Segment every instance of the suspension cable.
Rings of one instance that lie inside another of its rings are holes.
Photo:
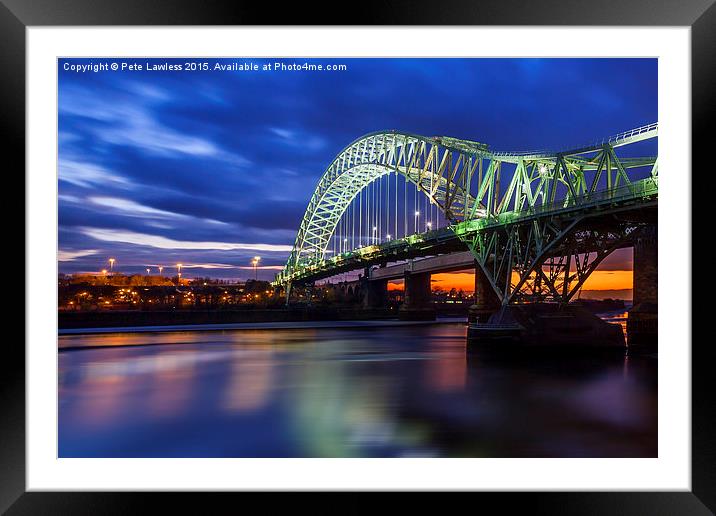
[[[377,229],[378,227],[377,234],[377,243],[379,243],[381,239],[382,215],[382,211],[383,207],[382,202],[382,176],[378,176],[378,186],[377,190],[378,200]]]
[[[407,237],[407,230],[408,232],[407,223],[407,176],[403,177],[404,195],[404,232],[403,237]]]
[[[398,174],[397,168],[396,166],[395,175],[395,217],[394,215],[395,231],[394,236],[397,240],[398,236]]]
[[[358,248],[362,247],[361,243],[362,225],[362,205],[363,191],[362,188],[359,194],[359,237]]]

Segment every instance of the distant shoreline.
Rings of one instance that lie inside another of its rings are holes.
[[[103,328],[190,325],[217,325],[275,323],[299,323],[313,321],[359,321],[397,319],[399,307],[395,303],[383,308],[363,308],[359,306],[296,306],[288,308],[231,310],[233,309],[207,310],[148,310],[58,311],[58,329],[65,330],[87,328]],[[436,304],[437,315],[445,317],[467,317],[468,304],[442,306]]]

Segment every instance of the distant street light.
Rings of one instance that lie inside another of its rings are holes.
[[[390,241],[391,239],[391,234],[387,234],[386,237],[387,237],[387,241]]]
[[[345,238],[343,240],[343,248],[342,252],[345,253],[347,249],[347,244],[348,240],[349,239]]]
[[[376,237],[377,227],[375,226],[373,226],[373,241],[375,244],[376,240]]]
[[[418,218],[420,214],[420,212],[419,211],[415,211],[414,226],[414,232],[417,233]]]
[[[113,270],[113,267],[115,260],[114,258],[109,258],[110,270],[110,274]]]
[[[176,265],[178,273],[177,272],[178,282],[177,281],[178,285],[180,283],[181,275],[181,269],[182,265],[181,263],[177,263],[177,265]]]
[[[431,223],[430,221],[426,223],[426,226],[428,231],[430,230],[432,226],[432,221]]]
[[[261,258],[259,256],[255,256],[252,262],[254,268],[255,276],[255,282],[257,279],[257,266]]]
[[[160,266],[158,267],[159,273],[161,275],[163,270],[163,266]]]
[[[150,268],[146,268],[147,275],[151,274],[150,273]]]

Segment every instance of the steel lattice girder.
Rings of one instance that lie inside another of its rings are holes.
[[[609,224],[594,224],[590,215],[577,213],[548,216],[501,226],[497,225],[475,234],[471,239],[466,241],[503,304],[537,300],[535,299],[567,302],[577,293],[589,276],[603,260],[616,249],[630,245],[633,239],[633,233],[651,221],[615,220]],[[632,210],[643,210],[646,205],[632,205]]]

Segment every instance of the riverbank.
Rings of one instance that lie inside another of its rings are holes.
[[[311,321],[376,320],[388,319],[397,317],[397,308],[375,309],[367,309],[324,307],[317,306],[282,309],[220,310],[138,310],[76,311],[62,311],[58,313],[58,328],[62,330],[68,329],[91,328],[191,325],[212,325],[250,323],[304,322]]]

